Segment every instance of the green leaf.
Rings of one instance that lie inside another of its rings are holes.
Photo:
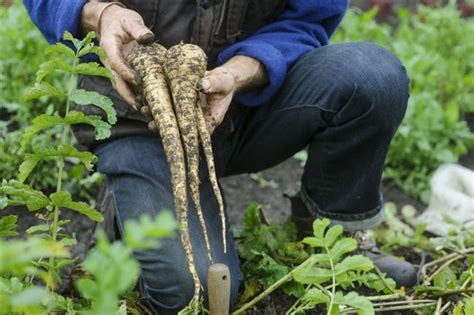
[[[78,258],[77,257],[75,258],[71,258],[73,259],[67,258],[57,259],[56,262],[56,267],[57,269],[61,269],[69,265],[70,265],[76,261],[77,261]],[[64,245],[64,242],[60,242],[63,243]]]
[[[444,288],[448,288],[455,289],[456,286],[457,278],[456,274],[449,266],[445,268],[434,277],[433,280],[434,286]]]
[[[94,45],[95,44],[91,43],[87,45],[79,52],[78,56],[81,57],[88,54],[93,54],[97,55],[100,59],[102,61],[106,60],[106,56],[102,48],[99,47]]]
[[[44,208],[49,205],[50,201],[42,192],[33,189],[27,185],[25,185],[14,180],[10,180],[12,181],[2,183],[2,186],[0,186],[0,192],[8,197],[8,205],[12,206],[23,205],[27,206],[29,211],[36,211],[40,209]]]
[[[140,273],[139,263],[131,256],[131,250],[122,242],[115,242],[111,244],[103,232],[98,235],[97,246],[90,251],[83,264],[84,268],[90,275],[90,279],[87,280],[83,279],[75,283],[83,296],[91,300],[91,314],[116,314],[118,309],[119,300],[119,296],[131,288],[135,283]]]
[[[261,224],[260,215],[260,205],[256,203],[253,203],[249,204],[245,212],[242,223],[244,231],[244,233],[246,232],[250,233],[256,230],[258,230]]]
[[[95,129],[95,140],[102,140],[110,137],[111,133],[110,128],[111,130],[111,125],[101,120],[102,119],[98,116],[91,115],[87,116],[84,113],[75,111],[70,111],[68,115],[64,118],[65,123],[72,125],[73,124],[87,124],[93,126]]]
[[[107,117],[107,121],[112,125],[116,123],[117,119],[116,115],[117,115],[115,110],[113,106],[113,102],[107,97],[100,94],[96,92],[83,90],[81,89],[77,89],[70,94],[70,99],[77,104],[82,105],[94,105],[100,108],[106,113]]]
[[[93,31],[89,32],[88,32],[85,37],[82,41],[82,45],[83,47],[88,45],[91,44],[96,37],[96,33]]]
[[[50,293],[46,288],[35,287],[31,287],[25,289],[21,292],[10,297],[10,301],[13,307],[22,307],[36,305],[40,305],[45,299],[49,297]]]
[[[328,296],[318,289],[314,288],[312,288],[306,292],[302,298],[302,300],[306,300],[311,301],[312,305],[314,306],[325,303],[327,304],[330,303],[330,299]]]
[[[26,239],[12,239],[7,241],[0,239],[0,248],[2,249],[0,252],[0,274],[10,273],[10,274],[22,276],[30,273],[33,262],[45,257],[66,257],[68,254],[67,250],[60,244],[46,240],[36,236],[33,236]]]
[[[54,207],[62,207],[70,209],[87,216],[93,221],[102,222],[103,218],[102,214],[84,202],[78,202],[72,201],[72,198],[69,192],[62,191],[61,192],[57,192],[50,195],[51,203],[50,205]]]
[[[73,35],[68,31],[65,31],[63,35],[63,40],[66,41],[71,41],[71,43],[74,39]]]
[[[340,225],[335,225],[330,228],[325,235],[325,237],[324,237],[326,245],[328,248],[332,246],[338,238],[342,235],[343,231],[343,227]]]
[[[49,231],[50,228],[48,224],[44,223],[46,224],[41,224],[32,226],[25,231],[29,234],[33,234],[39,232],[45,232]]]
[[[258,282],[265,288],[267,288],[288,274],[288,267],[278,263],[270,256],[263,252],[259,253],[255,253],[258,258],[258,262],[255,267],[256,271],[260,276]]]
[[[319,219],[314,221],[313,224],[313,232],[315,237],[320,239],[324,239],[324,234],[326,230],[330,223],[330,220],[326,218],[325,218],[321,220]]]
[[[341,292],[337,292],[334,299],[334,303],[340,305],[347,305],[352,307],[358,310],[358,315],[373,315],[375,314],[372,302],[368,298],[359,295],[355,292],[351,292],[344,296]]]
[[[5,209],[8,205],[8,198],[4,197],[0,197],[0,210],[1,210]]]
[[[324,266],[329,266],[330,262],[329,255],[327,254],[314,254],[310,256],[313,260],[315,264],[326,265]]]
[[[392,293],[395,289],[396,288],[396,284],[394,280],[390,278],[386,277],[386,275],[384,274],[380,275],[372,273],[365,273],[361,275],[360,275],[358,279],[356,280],[360,280],[362,284],[363,284],[367,287],[373,289],[378,292],[382,292],[388,294]]]
[[[137,221],[127,221],[125,224],[125,236],[124,240],[129,247],[135,250],[140,249],[152,248],[157,246],[157,239],[173,236],[177,227],[177,223],[171,211],[162,210],[153,221],[149,216],[142,216],[137,223]]]
[[[51,45],[46,48],[45,53],[48,54],[57,53],[73,58],[75,57],[75,52],[70,48],[62,43],[59,42],[54,45]]]
[[[22,163],[19,167],[18,181],[21,183],[25,183],[24,182],[37,165],[41,159],[41,157],[35,154],[26,154],[25,157],[24,161]]]
[[[31,126],[26,129],[22,138],[20,142],[20,147],[25,150],[26,145],[30,142],[33,136],[43,130],[54,126],[58,126],[63,123],[63,119],[58,116],[51,116],[46,114],[42,114],[33,119]]]
[[[6,215],[8,216],[0,217],[0,238],[12,236],[16,236],[19,234],[13,229],[16,229],[18,216],[14,215]]]
[[[309,267],[307,268],[299,269],[294,272],[293,276],[296,281],[305,284],[318,284],[323,283],[331,279],[333,273],[330,269],[326,269],[314,267]]]
[[[84,279],[80,279],[76,281],[76,286],[81,293],[84,298],[88,299],[92,299],[98,295],[99,293],[97,287],[97,285],[93,280],[85,278]]]
[[[84,113],[76,111],[70,111],[65,118],[43,114],[33,119],[31,126],[26,129],[20,143],[21,148],[25,149],[26,145],[30,142],[33,136],[45,129],[66,124],[70,125],[77,124],[87,124],[92,126],[95,128],[96,136],[96,140],[102,140],[109,137],[111,133],[110,130],[111,126],[107,123],[101,120],[101,118],[97,116],[86,116]]]
[[[74,69],[74,73],[95,76],[99,76],[107,78],[112,81],[114,81],[114,78],[112,72],[108,69],[95,62],[90,62],[86,63],[82,63],[77,65]]]
[[[65,31],[63,36],[63,40],[72,42],[76,50],[80,50],[82,48],[83,42],[73,37],[73,36],[70,32],[66,31]]]
[[[338,240],[330,250],[330,255],[333,259],[334,261],[338,261],[341,256],[347,253],[349,253],[353,251],[357,248],[357,242],[355,239],[349,238],[343,238],[339,240]]]
[[[314,248],[324,248],[325,246],[325,244],[324,239],[320,239],[315,237],[305,237],[302,242],[309,245],[310,246]]]
[[[75,158],[80,160],[88,170],[92,170],[93,166],[97,159],[92,153],[85,151],[79,151],[74,147],[70,145],[61,146],[57,149],[38,150],[33,154],[29,154],[25,155],[24,162],[20,165],[19,170],[18,180],[22,183],[25,181],[41,159],[50,158]]]
[[[60,71],[68,73],[72,72],[71,71],[71,66],[64,60],[58,57],[49,60],[41,64],[36,74],[36,83],[38,83],[42,82],[45,77],[50,74],[56,71]]]
[[[466,300],[465,309],[465,314],[474,314],[474,297],[471,296],[471,297]]]
[[[360,255],[353,255],[355,256],[350,256],[346,257],[343,261],[335,265],[334,270],[336,275],[341,275],[339,274],[345,273],[349,271],[368,271],[373,270],[374,266],[371,260],[368,258],[364,256]]]
[[[59,89],[47,82],[41,81],[43,82],[37,83],[36,83],[34,87],[30,88],[27,92],[24,97],[24,99],[28,101],[29,100],[37,99],[43,96],[51,96],[57,98],[61,100],[65,98],[65,94]]]

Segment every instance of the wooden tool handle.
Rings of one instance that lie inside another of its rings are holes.
[[[211,315],[229,315],[230,299],[230,272],[228,267],[224,264],[214,264],[209,267],[208,273],[208,286],[209,306],[209,310]]]

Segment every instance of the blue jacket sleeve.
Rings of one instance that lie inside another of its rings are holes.
[[[68,31],[76,37],[78,36],[78,31],[82,9],[87,0],[23,0],[24,4],[33,22],[35,23],[49,43],[53,44],[62,40],[64,31]]]
[[[338,26],[348,6],[348,0],[289,0],[286,9],[276,21],[262,28],[245,40],[233,44],[222,51],[218,57],[218,64],[222,64],[237,54],[254,58],[263,63],[266,68],[269,78],[269,83],[263,89],[239,93],[235,98],[241,103],[248,106],[259,106],[269,101],[281,87],[285,80],[287,72],[299,57],[311,50],[328,44],[329,38]]]

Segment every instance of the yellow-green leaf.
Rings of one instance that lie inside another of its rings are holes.
[[[60,207],[67,208],[82,214],[88,217],[93,221],[102,222],[103,218],[102,214],[84,202],[77,202],[72,200],[70,193],[63,191],[57,192],[50,195],[51,203],[50,205],[54,207]]]

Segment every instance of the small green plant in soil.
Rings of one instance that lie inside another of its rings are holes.
[[[48,59],[40,65],[36,75],[36,85],[26,93],[26,101],[45,97],[60,100],[65,107],[57,113],[45,113],[34,118],[19,140],[19,144],[26,153],[17,172],[17,179],[3,180],[0,187],[0,208],[23,206],[36,215],[42,223],[27,228],[27,239],[17,239],[16,225],[18,218],[16,214],[0,217],[0,305],[0,313],[38,314],[86,312],[90,314],[115,314],[119,309],[119,297],[133,287],[139,275],[139,264],[132,256],[132,251],[156,247],[156,239],[173,235],[177,223],[170,212],[163,212],[156,218],[143,217],[138,223],[126,222],[123,242],[110,243],[103,233],[99,234],[97,245],[88,255],[82,265],[82,275],[74,282],[81,298],[60,295],[56,290],[61,281],[60,272],[63,268],[77,262],[77,257],[70,257],[68,248],[76,243],[75,238],[64,233],[64,227],[71,222],[60,217],[64,208],[80,213],[95,221],[103,221],[102,214],[85,202],[74,200],[65,183],[66,162],[73,161],[81,163],[87,170],[91,170],[96,158],[91,152],[81,151],[70,145],[71,125],[86,124],[94,127],[97,141],[109,137],[111,127],[116,121],[116,114],[110,99],[97,93],[78,89],[76,82],[78,74],[101,76],[112,79],[110,71],[95,62],[81,63],[80,58],[88,54],[95,54],[103,58],[103,52],[92,43],[96,34],[90,33],[82,40],[76,39],[66,32],[63,40],[74,48],[61,43],[45,48]],[[55,168],[49,170],[56,178],[56,189],[52,194],[35,189],[30,177],[34,169],[41,166],[44,160],[54,161]],[[71,109],[73,103],[88,106],[96,106],[103,110],[105,121],[101,117],[88,115]],[[62,73],[68,86],[58,86],[48,79],[55,73]],[[40,135],[52,131],[57,135],[39,143],[35,141]]]
[[[311,299],[312,294],[319,290],[328,297],[328,307],[336,309],[340,304],[360,306],[366,310],[371,310],[371,302],[354,292],[348,292],[349,296],[341,295],[342,291],[334,291],[338,288],[348,289],[358,287],[365,287],[376,292],[392,293],[394,289],[394,282],[383,275],[370,272],[373,268],[373,264],[366,258],[359,255],[347,255],[356,249],[357,245],[354,239],[341,236],[343,231],[341,226],[335,226],[328,229],[329,220],[317,220],[314,224],[315,233],[313,237],[307,238],[302,242],[296,241],[296,228],[291,222],[286,222],[283,226],[273,223],[266,222],[260,207],[256,204],[251,204],[247,210],[243,222],[242,238],[238,246],[240,256],[243,260],[241,268],[245,276],[244,283],[244,290],[240,299],[241,307],[233,313],[238,314],[243,313],[277,289],[282,289],[287,294],[296,298],[297,302],[288,312],[292,314],[300,313],[304,310],[314,309],[318,303],[316,298]],[[326,282],[330,282],[327,289],[322,285]]]
[[[413,226],[409,224],[414,210],[406,206],[401,215],[392,204],[386,204],[387,223],[379,229],[371,231],[382,246],[385,242],[391,247],[382,247],[411,258],[413,263],[418,264],[420,269],[420,284],[413,289],[395,289],[395,282],[383,274],[366,258],[356,253],[357,241],[344,235],[342,227],[338,225],[331,226],[327,219],[317,220],[313,223],[314,235],[306,238],[301,242],[296,241],[295,228],[289,221],[282,226],[266,221],[259,205],[251,204],[244,217],[242,235],[238,248],[242,261],[242,270],[244,274],[244,289],[241,295],[240,305],[232,314],[241,314],[258,307],[258,303],[269,297],[275,290],[280,289],[294,298],[294,304],[287,310],[286,314],[303,314],[308,311],[317,310],[318,314],[373,314],[380,311],[415,311],[419,314],[443,314],[450,311],[460,314],[471,314],[466,311],[472,307],[474,264],[474,233],[458,226],[453,226],[453,232],[447,237],[430,237],[425,231],[423,226]]]
[[[44,223],[31,227],[26,231],[31,235],[37,235],[54,243],[59,242],[66,246],[74,245],[75,240],[62,233],[63,226],[70,222],[60,219],[61,208],[66,208],[83,214],[95,221],[103,221],[103,216],[89,205],[83,202],[73,201],[70,193],[64,189],[63,179],[67,160],[76,160],[83,164],[86,169],[91,170],[96,159],[92,153],[85,151],[80,151],[68,143],[72,134],[70,126],[76,124],[89,124],[95,128],[97,140],[109,137],[111,125],[116,122],[116,115],[111,102],[108,98],[97,93],[76,89],[76,78],[78,74],[99,75],[112,78],[111,72],[95,63],[80,63],[80,57],[90,53],[102,54],[92,42],[95,35],[91,33],[81,41],[73,38],[71,34],[65,32],[64,41],[70,41],[74,46],[74,50],[61,43],[51,46],[45,50],[50,59],[40,65],[36,75],[36,85],[29,90],[25,97],[29,100],[46,96],[64,100],[65,104],[64,115],[42,114],[33,119],[30,126],[25,130],[20,140],[20,147],[24,150],[29,149],[30,153],[25,153],[23,163],[19,166],[17,180],[3,181],[0,187],[1,201],[3,207],[25,205],[29,211],[35,211],[45,210],[37,215]],[[51,160],[55,161],[56,191],[48,196],[27,184],[28,177],[37,166],[44,160]],[[54,288],[54,283],[60,280],[58,271],[74,261],[70,259],[57,259],[52,255],[47,261],[42,261],[38,263],[48,271],[47,283]],[[102,108],[107,115],[107,123],[97,116],[88,116],[70,109],[73,102],[86,105],[90,104]],[[34,147],[30,144],[34,138],[43,131],[52,128],[59,134],[58,140],[53,140],[38,147]],[[47,81],[48,76],[57,71],[63,72],[68,84],[66,92]]]

